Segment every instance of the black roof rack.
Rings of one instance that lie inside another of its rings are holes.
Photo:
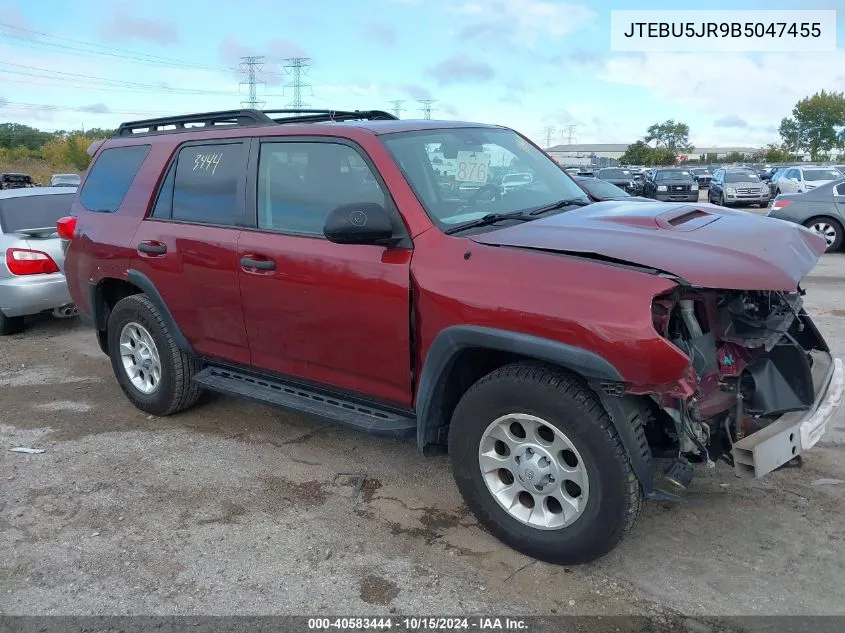
[[[214,127],[218,128],[272,125],[291,123],[307,123],[358,120],[394,120],[398,117],[384,111],[376,110],[359,111],[291,109],[267,110],[244,109],[183,115],[127,122],[120,125],[117,132],[118,137],[181,132],[192,129]],[[288,115],[279,117],[275,115]]]

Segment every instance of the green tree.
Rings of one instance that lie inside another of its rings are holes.
[[[769,144],[764,151],[764,161],[771,163],[783,163],[790,162],[792,158],[791,154],[784,149],[779,147],[775,144]]]
[[[808,149],[813,160],[820,160],[835,148],[845,146],[845,92],[827,92],[823,90],[799,101],[793,108],[791,118],[785,118],[781,121],[779,132],[786,146],[791,150]]]
[[[650,142],[654,141],[657,148],[666,148],[674,153],[685,152],[690,152],[694,149],[693,145],[689,142],[689,125],[669,119],[663,123],[657,123],[650,126],[646,132],[645,141]]]
[[[668,148],[658,148],[653,151],[651,158],[651,165],[659,166],[670,165],[674,164],[676,161],[676,156],[675,152]]]
[[[619,163],[629,165],[650,165],[654,150],[643,141],[638,141],[628,146],[624,154],[619,158]]]
[[[25,125],[13,123],[2,123],[0,126],[0,147],[9,148],[23,147],[32,150],[37,150],[46,142],[51,139],[53,135]]]
[[[734,151],[726,153],[723,162],[728,163],[740,163],[746,161],[748,157],[746,153]]]

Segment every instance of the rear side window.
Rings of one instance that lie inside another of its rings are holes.
[[[57,220],[69,214],[74,195],[73,193],[63,194],[35,195],[10,198],[0,200],[0,233],[11,233],[20,230],[55,227]]]
[[[142,163],[150,152],[151,145],[136,145],[138,146],[121,147],[103,150],[92,167],[80,194],[80,201],[85,208],[90,211],[111,213],[117,211],[123,200]]]
[[[179,152],[172,180],[172,206],[170,214],[173,220],[221,225],[236,225],[241,217],[243,188],[245,180],[247,145],[241,142],[222,144],[206,144],[183,147]],[[161,197],[165,197],[171,181],[169,174],[163,185],[162,193],[152,216],[157,217],[167,216],[166,202],[162,202]]]

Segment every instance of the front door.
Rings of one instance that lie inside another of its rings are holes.
[[[162,185],[152,213],[139,227],[133,239],[137,252],[132,266],[153,282],[178,325],[198,355],[243,364],[249,364],[249,348],[240,296],[237,243],[243,223],[248,141],[188,144],[181,148]]]
[[[253,367],[404,406],[411,405],[410,280],[411,248],[336,244],[323,237],[323,225],[331,209],[343,203],[371,202],[394,208],[385,187],[358,149],[341,141],[288,141],[270,140],[261,143],[255,200],[257,228],[243,231],[239,237],[240,284]],[[397,231],[405,230],[396,216]]]

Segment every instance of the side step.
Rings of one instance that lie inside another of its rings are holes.
[[[329,395],[298,385],[266,377],[210,365],[194,376],[194,381],[204,388],[225,394],[239,396],[279,406],[351,426],[371,434],[388,437],[410,437],[416,434],[417,422],[415,417],[395,410],[370,404],[361,404],[352,400]]]

